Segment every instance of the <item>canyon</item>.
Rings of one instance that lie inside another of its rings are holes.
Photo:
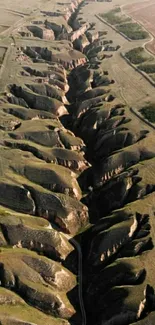
[[[28,0],[26,2],[6,0],[5,4],[0,0],[0,194],[0,325],[89,325],[153,325],[155,320],[155,248],[155,129],[136,114],[134,109],[140,108],[142,103],[154,98],[154,87],[127,63],[120,55],[124,49],[131,49],[135,45],[98,18],[101,12],[106,12],[121,4],[130,6],[127,0],[100,1],[67,0],[56,1]],[[137,7],[137,0],[132,0],[132,5]]]

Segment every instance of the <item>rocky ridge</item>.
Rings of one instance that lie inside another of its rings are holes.
[[[128,108],[115,95],[112,88],[114,81],[109,76],[103,59],[110,59],[111,54],[107,54],[109,47],[113,51],[117,50],[118,46],[113,46],[105,33],[93,32],[92,27],[86,22],[81,21],[79,13],[81,6],[86,4],[82,1],[71,1],[65,11],[46,10],[40,10],[30,24],[26,20],[23,26],[14,30],[13,36],[15,40],[12,57],[15,63],[17,75],[10,78],[4,88],[0,98],[0,149],[1,153],[0,168],[0,321],[3,325],[30,324],[67,324],[128,325],[134,323],[143,325],[153,321],[155,317],[154,276],[154,173],[155,141],[151,132],[140,127],[135,130],[134,121],[128,117]],[[57,6],[63,7],[63,2]]]

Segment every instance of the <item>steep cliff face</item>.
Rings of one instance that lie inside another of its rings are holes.
[[[118,98],[113,90],[114,81],[108,74],[106,63],[110,56],[105,54],[106,50],[118,51],[117,45],[111,46],[112,41],[108,39],[108,35],[94,31],[86,24],[81,25],[79,17],[80,0],[67,3],[63,1],[56,4],[57,12],[51,3],[35,11],[29,16],[24,15],[22,29],[19,25],[12,29],[10,38],[6,37],[5,42],[12,42],[9,60],[4,61],[5,73],[1,77],[0,120],[0,282],[0,323],[7,325],[77,324],[114,325],[146,324],[154,321],[155,299],[154,251],[155,161],[155,145],[154,134],[133,119],[128,107]],[[34,28],[27,36],[27,25]],[[23,36],[18,37],[23,30]],[[74,48],[79,45],[79,51]]]
[[[90,43],[92,43],[97,40],[99,39],[99,32],[97,31],[87,31],[86,35]]]
[[[69,20],[71,16],[76,10],[81,3],[83,3],[83,0],[73,0],[70,5],[70,6],[65,9],[64,17],[66,21],[70,21]]]
[[[139,320],[147,316],[146,321],[154,318],[153,313],[147,314],[154,310],[154,277],[148,262],[154,254],[153,214],[154,206],[154,159],[155,155],[154,146],[154,137],[145,130],[135,130],[132,120],[127,118],[125,107],[122,103],[117,104],[114,96],[106,93],[106,88],[96,87],[90,90],[85,90],[80,82],[84,72],[84,67],[75,69],[72,73],[70,84],[75,83],[73,90],[76,103],[71,113],[73,122],[72,129],[83,138],[87,145],[87,156],[93,165],[79,176],[79,184],[87,194],[82,200],[89,208],[89,215],[90,221],[93,225],[91,229],[83,235],[84,273],[85,277],[84,286],[87,293],[85,300],[85,305],[88,321],[98,324],[130,324]],[[95,85],[95,80],[99,75],[99,70],[94,72],[92,85]],[[151,176],[148,175],[148,169],[151,170]],[[81,87],[81,94],[77,96]]]
[[[15,72],[10,72],[11,80],[6,76],[4,83],[5,90],[0,101],[0,139],[1,145],[0,190],[0,244],[1,248],[0,261],[0,275],[1,287],[0,298],[1,302],[0,311],[0,323],[5,324],[60,324],[70,324],[69,318],[75,317],[76,311],[79,307],[78,291],[76,278],[79,257],[75,248],[68,240],[89,225],[87,206],[81,202],[82,193],[77,180],[79,174],[90,166],[84,156],[85,146],[84,142],[70,131],[59,121],[69,119],[69,103],[67,99],[67,93],[69,89],[68,78],[69,70],[86,62],[86,56],[73,49],[72,41],[54,40],[65,31],[69,35],[73,29],[64,20],[63,15],[52,15],[53,3],[50,11],[43,10],[25,19],[24,24],[13,31],[13,40],[20,39],[19,44],[12,46],[12,61],[16,65]],[[70,7],[71,15],[79,4],[75,1]],[[74,274],[67,269],[72,264]],[[81,313],[79,312],[77,318],[81,321]]]
[[[78,29],[77,29],[73,32],[72,33],[70,37],[70,40],[73,42],[85,33],[89,27],[90,26],[86,23],[87,24],[83,24],[83,26],[82,26]]]
[[[34,25],[30,25],[32,26],[28,26],[28,29],[32,32],[35,37],[38,37],[42,39],[49,40],[54,40],[55,38],[55,36],[53,30],[49,29],[46,29],[44,26],[43,24],[43,26],[39,25],[40,26]]]
[[[58,48],[48,48],[42,47],[44,48],[38,47],[26,47],[24,50],[25,54],[30,57],[34,60],[43,60],[48,61],[52,63],[57,63],[62,66],[66,69],[72,70],[75,66],[83,65],[87,60],[86,56],[82,53],[78,51],[73,49],[70,45],[71,44],[67,42],[67,48],[63,48],[61,42],[59,47],[59,43],[57,47]]]

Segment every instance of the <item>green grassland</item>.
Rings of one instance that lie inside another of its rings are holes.
[[[122,33],[132,40],[136,40],[145,39],[148,37],[148,33],[141,28],[137,23],[124,23],[117,26],[118,31]]]
[[[146,55],[145,56],[145,52],[143,48],[144,47],[139,47],[135,48],[129,51],[125,54],[126,58],[133,64],[138,65],[136,64],[140,64],[144,62],[148,59]]]
[[[155,63],[153,64],[146,64],[148,63],[139,65],[139,69],[144,72],[148,74],[154,74],[155,72]]]
[[[155,103],[151,103],[147,105],[142,108],[141,111],[142,115],[149,121],[153,123],[155,123]]]
[[[106,20],[109,24],[114,25],[120,24],[124,22],[126,22],[132,20],[124,15],[121,15],[121,9],[118,7],[104,14],[99,15]]]
[[[155,60],[152,55],[151,55],[142,47],[137,47],[125,53],[125,57],[130,61],[130,63],[136,66],[137,69],[138,67],[139,72],[144,73],[145,77],[147,75],[149,80],[154,83],[155,79]]]
[[[131,18],[127,17],[126,15],[122,14],[120,6],[106,13],[102,14],[99,15],[104,19],[110,24],[114,26],[119,32],[124,34],[124,35],[132,40],[137,40],[144,39],[148,37],[148,33],[144,30],[142,28],[139,24],[135,23],[132,22]]]

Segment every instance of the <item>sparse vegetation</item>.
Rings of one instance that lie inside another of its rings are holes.
[[[138,68],[142,71],[143,71],[148,74],[152,74],[155,73],[155,64],[141,64],[141,66],[140,64]]]
[[[148,37],[148,33],[146,31],[142,30],[142,28],[136,23],[122,23],[124,24],[120,24],[117,28],[119,31],[120,32],[124,34],[129,38],[133,40],[135,40],[144,39]]]
[[[113,13],[113,22],[118,22],[113,26],[96,18],[95,28],[92,21],[99,2],[89,3],[83,11],[84,1],[75,1],[74,11],[71,1],[61,0],[48,2],[39,0],[39,12],[34,9],[38,7],[37,0],[29,1],[22,4],[18,1],[4,3],[6,17],[12,15],[21,22],[11,24],[1,44],[7,50],[1,71],[0,123],[1,139],[0,156],[0,271],[1,275],[0,302],[0,324],[7,325],[27,324],[48,325],[69,325],[71,318],[76,324],[84,322],[87,315],[87,323],[100,324],[118,322],[144,324],[146,315],[149,324],[153,324],[154,310],[154,292],[155,288],[154,273],[155,248],[154,218],[155,194],[155,141],[154,132],[148,122],[144,120],[137,110],[155,102],[152,83],[148,82],[146,75],[139,70],[139,66],[155,64],[155,58],[142,48],[134,49],[133,57],[139,57],[140,62],[135,66],[123,58],[125,53],[145,42],[129,42],[118,32],[118,26],[130,25],[131,20],[117,6]],[[42,38],[36,38],[34,33],[29,34],[28,26],[41,28]],[[82,41],[81,53],[75,50],[74,42],[76,38]],[[51,39],[50,30],[54,30],[56,40]],[[89,34],[87,29],[89,25],[96,31]],[[87,22],[86,28],[79,25],[78,20],[82,23]],[[124,54],[114,53],[119,47]],[[112,7],[114,3],[108,3],[104,6]],[[98,33],[98,28],[107,30]],[[20,32],[25,34],[22,39]]]
[[[131,63],[136,65],[144,62],[148,59],[147,58],[144,54],[144,49],[142,47],[138,47],[136,48],[135,48],[131,50],[125,54],[126,57]]]
[[[136,65],[139,71],[139,72],[144,73],[148,75],[149,81],[151,81],[151,78],[154,83],[155,79],[155,61],[153,57],[148,53],[147,53],[143,47],[137,47],[139,48],[135,48],[126,53],[125,56],[132,64]]]
[[[143,107],[141,110],[142,115],[149,121],[153,123],[155,123],[155,103],[152,103],[148,104],[149,105]]]
[[[99,15],[106,20],[106,21],[112,25],[115,25],[120,24],[124,22],[130,21],[131,19],[127,17],[126,18],[123,14],[122,16],[118,14],[121,14],[121,10],[120,7],[118,7],[104,14]]]
[[[129,38],[133,40],[144,39],[148,37],[148,33],[144,30],[143,30],[139,24],[135,23],[132,22],[130,18],[122,14],[121,11],[120,7],[117,7],[117,8],[106,13],[102,14],[99,15],[106,20],[109,24],[113,25],[117,28],[119,32],[124,34],[125,35]]]

